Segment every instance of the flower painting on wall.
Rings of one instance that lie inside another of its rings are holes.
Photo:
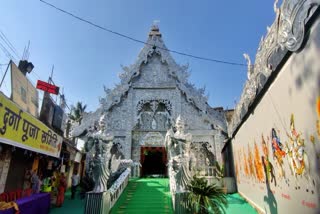
[[[318,118],[316,123],[317,129],[317,133],[320,140],[320,96],[318,96],[316,103],[317,118]]]

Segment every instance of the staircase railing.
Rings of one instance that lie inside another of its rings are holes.
[[[119,177],[115,182],[110,188],[109,190],[110,194],[110,208],[112,208],[117,201],[118,199],[121,195],[123,191],[126,187],[129,181],[131,171],[130,168],[127,168]]]

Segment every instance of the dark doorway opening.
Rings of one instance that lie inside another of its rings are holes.
[[[164,147],[141,147],[141,165],[142,163],[141,175],[142,177],[155,176],[166,176],[167,172],[166,163],[167,165],[167,158],[166,151]]]

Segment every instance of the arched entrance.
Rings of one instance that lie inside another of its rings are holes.
[[[167,176],[167,166],[166,168],[167,162],[167,153],[164,147],[153,147],[143,146],[140,153],[141,155],[140,162],[142,166],[142,168],[140,172],[142,177],[149,176]]]

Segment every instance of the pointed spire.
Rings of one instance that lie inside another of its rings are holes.
[[[149,33],[149,37],[156,36],[162,37],[160,36],[162,36],[159,30],[159,26],[158,25],[159,21],[155,20],[152,25],[151,28],[150,32]]]

